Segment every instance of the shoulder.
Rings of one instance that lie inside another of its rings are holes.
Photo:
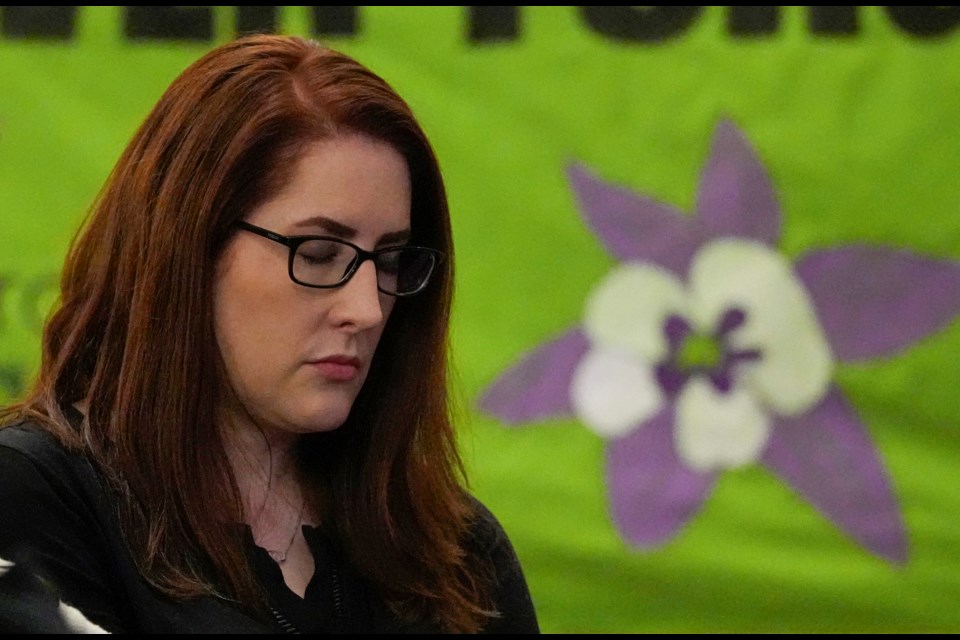
[[[70,525],[90,524],[91,520],[103,521],[102,515],[107,512],[104,491],[92,464],[85,455],[71,451],[41,427],[32,423],[22,423],[0,428],[0,513],[16,514],[17,518],[4,518],[6,525],[0,534],[40,523],[52,524],[55,519],[70,517]]]
[[[474,506],[474,516],[470,532],[471,551],[488,562],[493,571],[494,601],[498,614],[487,626],[484,633],[540,633],[534,605],[520,560],[506,531],[498,519],[484,504],[474,497],[472,501]]]
[[[107,533],[115,528],[113,504],[90,459],[84,454],[71,451],[54,436],[36,424],[24,423],[0,428],[0,521],[5,523],[0,529],[0,546],[8,548],[16,542],[33,546],[79,536],[92,545],[103,544]]]
[[[7,524],[0,533],[0,538],[5,538],[7,531],[40,524],[52,525],[56,522],[69,525],[71,532],[102,533],[102,529],[113,525],[113,505],[99,474],[88,456],[81,452],[72,451],[44,428],[30,421],[0,428],[0,513],[17,514],[16,519],[4,519]]]
[[[470,543],[478,551],[490,552],[499,547],[510,546],[509,538],[501,523],[488,507],[474,496],[470,496],[471,505],[473,509],[473,516],[469,531]]]
[[[17,451],[30,457],[46,458],[51,456],[66,455],[67,451],[51,434],[37,424],[30,422],[19,422],[0,428],[0,447]]]
[[[42,622],[69,627],[72,617],[82,621],[87,613],[96,617],[98,624],[116,629],[115,619],[105,612],[115,596],[107,578],[115,561],[110,541],[116,537],[110,519],[110,511],[92,466],[83,455],[71,452],[54,437],[35,424],[24,423],[0,428],[0,530],[0,555],[9,570],[0,582],[0,628],[9,629],[21,624],[35,632],[48,629]],[[80,614],[61,603],[61,599],[86,614]],[[3,594],[15,594],[14,600],[4,599]],[[60,614],[68,611],[71,615],[61,620]]]
[[[519,558],[507,532],[499,520],[487,506],[474,497],[472,501],[474,509],[474,514],[471,522],[467,544],[470,552],[488,563],[494,569],[496,582],[501,583],[508,580],[512,577],[523,575]]]
[[[82,488],[91,489],[91,482],[96,483],[92,467],[84,456],[70,451],[51,434],[36,424],[27,422],[0,428],[0,477],[9,488],[29,479],[44,480],[44,484],[51,488],[65,489],[71,494]]]

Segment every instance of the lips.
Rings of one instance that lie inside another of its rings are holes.
[[[332,381],[340,381],[344,382],[352,380],[358,376],[361,368],[361,361],[359,358],[341,355],[334,355],[309,363],[319,371],[322,376]]]

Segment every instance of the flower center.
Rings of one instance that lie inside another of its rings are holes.
[[[746,313],[735,307],[726,310],[717,321],[713,334],[696,333],[686,319],[678,315],[669,316],[664,325],[663,332],[668,344],[668,353],[665,359],[655,366],[655,373],[662,390],[669,396],[677,394],[692,375],[705,375],[719,392],[727,393],[733,388],[734,370],[740,364],[760,359],[761,353],[756,349],[737,349],[730,343],[729,336],[746,322]]]
[[[693,333],[684,340],[676,356],[676,365],[681,371],[688,372],[695,370],[708,370],[713,369],[720,365],[723,355],[723,347],[717,338],[713,336]]]

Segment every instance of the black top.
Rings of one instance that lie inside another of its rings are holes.
[[[287,588],[278,565],[255,542],[248,526],[245,537],[248,556],[272,603],[274,620],[260,621],[224,601],[211,596],[189,601],[174,601],[151,588],[140,575],[121,534],[115,508],[97,472],[86,457],[68,452],[51,436],[35,426],[30,424],[0,428],[0,632],[59,630],[52,621],[58,603],[49,588],[42,592],[35,585],[52,586],[55,595],[107,631],[145,633],[232,633],[325,632],[354,633],[438,632],[429,622],[409,626],[396,619],[378,593],[350,563],[335,542],[318,529],[304,526],[304,534],[315,560],[315,572],[302,599]],[[478,502],[480,516],[473,541],[476,552],[490,555],[496,569],[495,602],[500,616],[491,620],[484,633],[539,633],[535,611],[517,556],[499,522]],[[11,571],[2,561],[12,561],[18,571]],[[16,589],[30,589],[28,598]]]

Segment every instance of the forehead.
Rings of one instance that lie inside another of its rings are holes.
[[[294,166],[290,179],[275,196],[254,210],[247,218],[251,223],[266,227],[283,234],[292,235],[324,231],[311,221],[322,217],[356,230],[358,239],[374,239],[382,234],[408,230],[410,226],[411,188],[408,166],[404,157],[391,145],[363,136],[351,135],[338,137],[313,143],[307,147]]]

